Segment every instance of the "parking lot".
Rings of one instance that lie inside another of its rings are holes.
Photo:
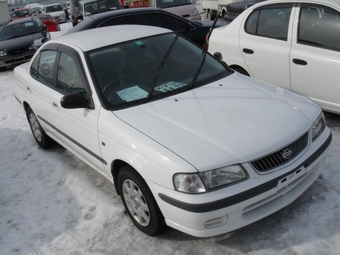
[[[266,218],[236,231],[216,237],[203,239],[192,237],[172,229],[157,237],[147,236],[134,227],[111,183],[60,146],[55,146],[50,150],[40,149],[33,138],[23,110],[14,97],[13,70],[0,73],[0,130],[0,163],[1,167],[0,192],[0,254],[70,254],[74,255],[89,254],[293,254],[337,254],[340,249],[340,179],[339,171],[340,159],[340,115],[325,113],[326,120],[333,133],[333,141],[327,154],[324,172],[305,193],[289,206]]]

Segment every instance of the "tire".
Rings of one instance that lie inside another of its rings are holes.
[[[30,107],[28,107],[26,115],[31,129],[33,135],[36,141],[40,147],[44,148],[48,148],[54,144],[55,143],[54,140],[49,137],[42,128],[36,116]]]
[[[210,19],[210,20],[214,21],[216,19],[218,12],[215,10],[211,10]]]
[[[160,234],[166,230],[166,225],[162,214],[151,192],[143,178],[131,167],[129,165],[125,165],[120,169],[118,176],[118,186],[121,198],[125,208],[129,216],[137,228],[146,234],[151,236],[155,236]]]
[[[211,21],[215,20],[215,19],[217,15],[217,11],[212,10],[208,10],[207,13],[207,20]]]

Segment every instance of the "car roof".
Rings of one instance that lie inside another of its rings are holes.
[[[50,4],[44,5],[46,7],[50,6],[61,5],[60,3],[54,3]]]
[[[272,2],[275,3],[279,2],[282,3],[296,2],[309,3],[311,4],[316,3],[325,3],[333,5],[338,6],[340,5],[340,0],[318,0],[314,1],[306,0],[279,0],[281,1],[273,0],[270,0],[262,2],[262,4],[267,4]]]
[[[53,43],[68,44],[78,48],[85,52],[98,48],[105,47],[105,46],[136,39],[155,35],[172,32],[173,31],[163,28],[150,26],[138,25],[117,25],[115,26],[111,26],[81,31],[79,32],[58,37],[46,43],[46,44]],[[97,40],[90,40],[93,38],[97,38]]]
[[[138,13],[149,12],[166,12],[163,10],[158,8],[146,7],[142,7],[138,8],[133,8],[114,10],[110,11],[96,14],[89,17],[95,20],[100,20],[105,19],[109,17],[113,17],[122,14]]]
[[[17,23],[22,23],[30,21],[33,21],[34,23],[34,16],[32,17],[22,18],[15,20],[12,21],[7,24],[6,26],[8,25],[19,24]]]

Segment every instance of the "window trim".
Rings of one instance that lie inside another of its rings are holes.
[[[245,21],[243,29],[245,33],[251,35],[266,38],[287,42],[288,41],[289,33],[289,27],[290,23],[293,18],[292,15],[293,11],[293,7],[295,7],[295,3],[273,3],[275,4],[271,4],[260,6],[254,9],[247,17],[246,21]],[[279,8],[291,8],[291,12],[288,24],[288,28],[286,38],[280,38],[262,35],[259,35],[258,33],[258,29],[259,17],[261,13],[262,10],[277,9]],[[249,20],[249,17],[253,15],[256,11],[259,11],[257,19],[256,28],[256,29],[255,33],[251,33],[247,31],[246,26]]]

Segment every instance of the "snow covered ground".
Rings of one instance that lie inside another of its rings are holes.
[[[0,254],[44,254],[76,255],[95,254],[115,255],[128,254],[196,254],[228,254],[232,255],[243,254],[327,254],[340,254],[340,116],[326,113],[327,123],[333,131],[333,141],[327,155],[324,173],[304,194],[289,206],[260,221],[231,233],[211,238],[203,239],[192,237],[172,229],[157,237],[149,237],[135,228],[124,211],[120,198],[116,193],[112,184],[60,146],[56,146],[49,150],[40,149],[33,138],[23,110],[14,97],[13,70],[0,73],[0,237]]]

